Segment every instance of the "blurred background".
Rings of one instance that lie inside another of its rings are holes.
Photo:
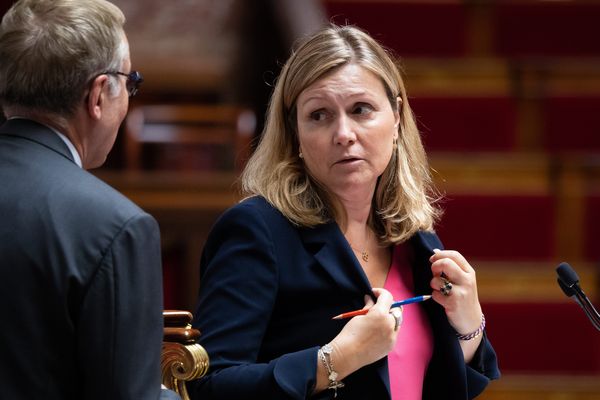
[[[481,399],[600,399],[600,333],[594,329],[580,308],[563,294],[556,283],[555,267],[562,261],[569,262],[579,274],[582,288],[599,308],[600,277],[600,1],[480,0],[189,0],[113,0],[126,13],[133,67],[144,74],[146,81],[130,105],[130,111],[114,149],[105,166],[92,172],[118,189],[157,218],[162,228],[165,307],[193,310],[198,284],[198,268],[203,242],[217,215],[237,201],[236,179],[260,133],[271,87],[295,40],[328,22],[359,25],[398,55],[404,71],[410,102],[419,124],[437,185],[444,195],[445,215],[437,229],[446,247],[461,251],[477,270],[480,297],[488,323],[487,331],[499,356],[503,379],[493,383]],[[2,14],[13,1],[0,0]]]

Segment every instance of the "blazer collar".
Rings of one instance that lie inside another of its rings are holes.
[[[329,275],[342,288],[354,291],[358,291],[362,294],[371,293],[371,287],[363,270],[338,225],[334,221],[311,228],[300,228],[300,235],[306,247]],[[427,290],[431,272],[428,261],[435,248],[443,249],[442,244],[434,233],[419,231],[411,238],[409,243],[413,246],[415,257],[415,278],[415,282],[423,283],[427,287],[414,289]]]
[[[423,251],[432,255],[434,249],[443,249],[443,245],[435,233],[431,232],[423,231],[418,231],[411,239],[414,243],[415,247],[419,250]]]
[[[63,140],[51,129],[44,125],[31,120],[16,118],[6,121],[0,128],[0,135],[19,137],[26,139],[44,146],[61,155],[73,162],[75,162],[69,149]]]
[[[411,238],[409,242],[411,245],[414,253],[413,268],[413,273],[414,289],[415,293],[427,293],[431,291],[430,284],[432,277],[431,265],[429,261],[434,249],[443,249],[443,246],[439,239],[435,233],[422,231],[420,231]]]
[[[346,290],[359,292],[363,295],[367,293],[371,293],[371,288],[367,278],[364,272],[338,225],[334,222],[330,222],[313,228],[304,228],[300,229],[300,235],[306,247],[338,286]]]

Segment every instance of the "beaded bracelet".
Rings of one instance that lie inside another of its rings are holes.
[[[473,339],[481,335],[485,328],[486,324],[485,317],[483,313],[481,317],[482,320],[480,325],[477,330],[473,332],[463,335],[462,335],[458,333],[456,335],[459,340],[461,340],[465,341]]]
[[[318,350],[318,355],[325,367],[327,371],[328,375],[329,384],[327,388],[328,389],[334,390],[334,398],[337,397],[337,389],[345,386],[342,381],[337,381],[338,373],[334,369],[333,364],[331,360],[331,354],[333,350],[330,344],[326,344]]]

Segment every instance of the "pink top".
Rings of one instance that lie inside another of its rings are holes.
[[[391,399],[396,400],[422,400],[422,390],[425,373],[433,352],[433,338],[429,322],[421,304],[411,304],[403,307],[403,319],[394,349],[388,355],[388,362],[390,379]],[[414,293],[413,277],[410,259],[406,245],[400,245],[395,247],[391,266],[384,286],[386,290],[390,291],[395,301],[427,293]]]

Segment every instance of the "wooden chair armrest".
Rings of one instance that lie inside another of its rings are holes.
[[[193,317],[191,312],[187,311],[177,310],[163,310],[164,326],[167,327],[185,327],[191,323]]]
[[[191,327],[192,314],[186,311],[166,310],[163,312],[165,323],[161,356],[161,365],[162,381],[163,385],[179,394],[183,400],[189,400],[189,396],[185,384],[185,382],[197,379],[205,375],[209,367],[209,358],[204,348],[196,342],[200,335],[200,331]]]
[[[163,341],[168,342],[174,342],[184,344],[188,344],[195,343],[200,336],[200,331],[196,329],[192,328],[164,327]]]

